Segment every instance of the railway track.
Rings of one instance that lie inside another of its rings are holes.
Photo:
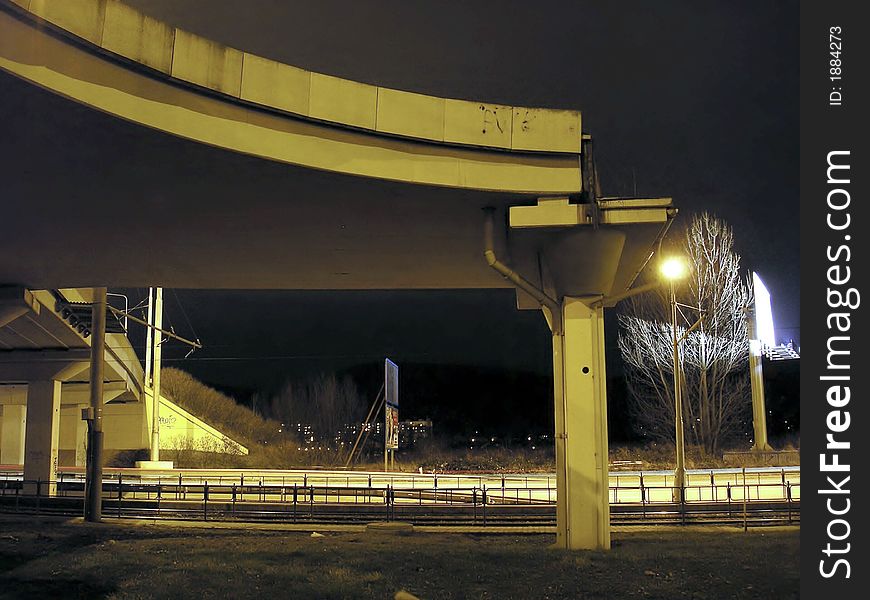
[[[240,489],[236,486],[168,486],[156,493],[153,486],[104,486],[104,487],[103,514],[105,518],[139,518],[161,520],[181,520],[315,524],[362,524],[375,521],[398,520],[420,525],[524,527],[555,527],[556,509],[552,502],[506,502],[498,496],[488,496],[481,490],[430,491],[359,488],[287,488],[265,491],[261,488]],[[752,526],[800,523],[800,501],[786,500],[756,500],[744,502],[721,501],[620,503],[611,505],[611,521],[612,525],[737,524]],[[23,493],[24,487],[4,488],[0,494],[0,513],[76,516],[83,515],[84,491],[73,486],[59,491],[61,495],[49,496]]]

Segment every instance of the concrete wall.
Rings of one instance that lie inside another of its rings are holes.
[[[85,466],[86,460],[87,434],[87,422],[81,418],[81,406],[62,406],[60,413],[60,424],[58,462],[59,466]]]
[[[160,415],[161,427],[160,448],[167,450],[179,448],[239,454],[248,454],[248,449],[168,400],[162,397]],[[110,402],[104,405],[104,444],[107,451],[139,450],[150,448],[150,410],[141,402]],[[6,386],[5,400],[9,403],[0,404],[0,464],[21,465],[24,461],[24,447],[27,411],[23,392],[12,397],[12,386]],[[84,466],[87,431],[86,422],[81,419],[81,406],[73,404],[61,406],[58,440],[58,466]],[[18,400],[22,403],[11,403]]]
[[[9,465],[22,465],[24,458],[24,449],[26,414],[26,405],[0,405],[0,464]]]
[[[229,453],[234,454],[248,454],[248,449],[189,413],[165,398],[161,398],[160,419],[160,449],[174,449],[178,448]]]
[[[136,450],[150,447],[149,430],[145,417],[144,405],[140,402],[131,402],[129,403],[109,403],[104,406],[103,413],[104,448],[108,451],[117,450]]]

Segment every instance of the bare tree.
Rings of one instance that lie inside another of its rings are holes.
[[[687,279],[676,285],[676,301],[683,305],[677,334],[680,338],[698,318],[703,317],[698,327],[687,335],[680,345],[683,386],[683,414],[687,440],[711,454],[717,453],[724,442],[740,433],[747,420],[751,405],[745,308],[751,303],[751,288],[740,272],[740,258],[733,248],[733,231],[725,222],[707,213],[693,217],[681,245],[692,271]],[[625,364],[632,413],[642,432],[656,439],[673,441],[675,412],[673,392],[673,345],[669,303],[669,289],[632,298],[620,316],[619,346]]]
[[[310,425],[314,433],[320,438],[327,439],[334,438],[346,424],[360,422],[364,415],[365,405],[357,387],[350,376],[338,377],[332,373],[327,375],[322,374],[297,381],[288,381],[277,395],[272,397],[270,405],[270,413],[272,417],[288,424],[295,423]]]

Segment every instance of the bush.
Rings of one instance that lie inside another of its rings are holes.
[[[280,432],[281,424],[275,420],[262,418],[246,407],[238,404],[230,397],[202,383],[186,372],[171,368],[167,368],[162,371],[164,395],[186,410],[248,448],[249,455],[234,454],[221,447],[219,443],[184,441],[178,442],[175,447],[168,450],[177,468],[250,468],[283,469],[308,467],[312,465],[335,466],[339,465],[339,458],[335,452],[300,449],[300,445],[293,435],[286,431]]]
[[[252,447],[260,444],[269,443],[276,444],[287,440],[280,432],[280,422],[261,418],[249,409],[236,403],[233,399],[202,383],[186,372],[171,367],[162,370],[162,390],[164,395],[186,410],[245,446]]]

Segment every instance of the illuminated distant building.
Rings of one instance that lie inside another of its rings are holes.
[[[412,447],[422,440],[432,437],[433,424],[431,420],[415,420],[401,421],[399,424],[400,447]]]

